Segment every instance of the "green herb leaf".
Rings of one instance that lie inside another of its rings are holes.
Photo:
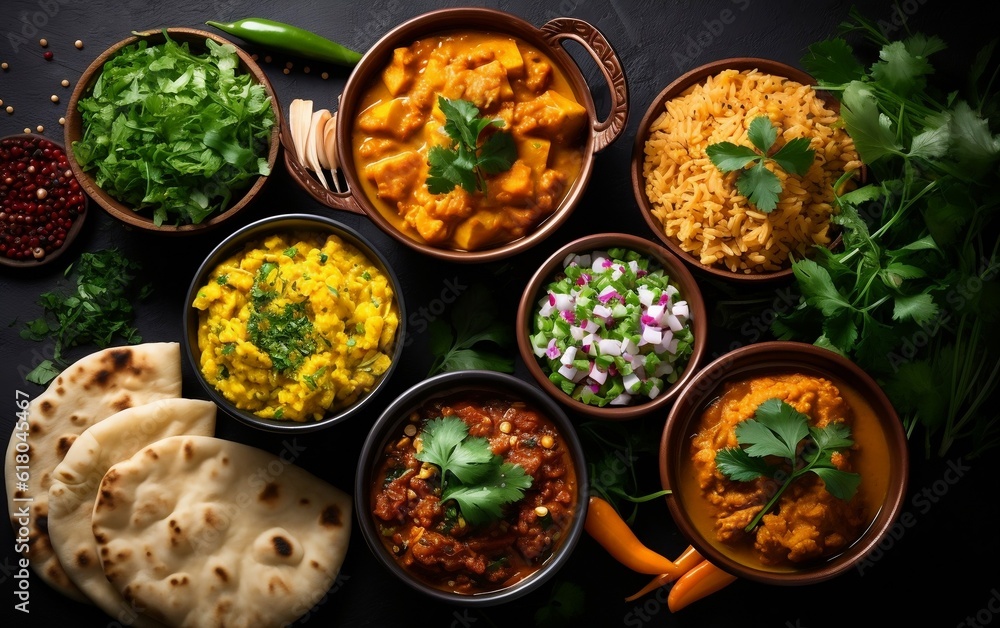
[[[447,193],[460,186],[470,193],[485,192],[485,175],[498,173],[508,170],[517,158],[516,146],[510,134],[498,131],[488,136],[480,148],[479,140],[484,130],[491,126],[504,127],[504,121],[479,117],[479,109],[472,103],[461,99],[452,100],[439,95],[438,104],[445,117],[444,131],[453,141],[450,147],[435,145],[428,152],[429,175],[426,184],[429,192],[433,194]]]
[[[43,316],[26,323],[20,334],[22,338],[37,341],[53,338],[55,342],[53,358],[42,363],[31,372],[29,381],[43,385],[49,382],[66,366],[62,356],[68,349],[81,345],[92,344],[102,348],[110,346],[119,339],[129,344],[137,344],[143,340],[134,324],[134,301],[138,301],[146,291],[138,289],[133,282],[141,268],[139,264],[126,258],[118,249],[106,249],[100,251],[83,253],[75,264],[68,266],[65,273],[67,277],[75,276],[75,288],[67,293],[47,292],[40,295],[38,303],[44,310]]]
[[[483,284],[473,284],[457,298],[446,319],[439,317],[428,325],[430,336],[430,351],[435,356],[428,375],[444,372],[472,369],[482,369],[514,373],[514,359],[508,354],[513,344],[514,334],[508,323],[499,319],[496,302],[492,293]]]
[[[737,170],[741,170],[760,157],[753,149],[726,141],[709,145],[706,149],[706,154],[717,168],[722,172],[726,173]]]
[[[853,50],[849,44],[842,38],[834,38],[812,44],[808,48],[808,53],[803,57],[802,62],[804,69],[817,80],[820,85],[843,85],[855,80],[861,80],[865,72],[864,68],[854,55]]]
[[[91,91],[78,103],[83,122],[83,137],[72,145],[81,167],[93,175],[96,185],[136,211],[150,211],[155,223],[198,224],[228,205],[234,193],[246,189],[257,176],[270,174],[266,156],[275,119],[267,91],[250,74],[239,71],[238,57],[233,47],[206,40],[206,53],[192,54],[187,42],[180,43],[167,36],[165,42],[150,46],[145,39],[126,47],[106,61]]]
[[[502,505],[519,501],[532,483],[532,478],[518,465],[506,462],[499,465],[489,465],[487,474],[479,478],[475,486],[461,485],[451,487],[442,494],[442,500],[452,499],[456,501],[466,521],[474,527],[502,517],[503,513]]]
[[[493,454],[488,441],[482,437],[469,437],[467,424],[459,417],[447,416],[433,419],[427,423],[421,432],[422,449],[414,456],[419,460],[435,465],[440,471],[442,492],[441,501],[455,500],[467,522],[474,526],[502,517],[502,505],[520,500],[532,483],[532,479],[519,465],[503,462],[502,458]]]
[[[761,154],[767,155],[777,138],[777,129],[767,116],[760,116],[753,119],[750,124],[748,130],[748,138]]]
[[[840,499],[852,499],[860,482],[860,475],[837,469],[832,463],[832,453],[846,449],[853,445],[849,429],[845,424],[833,422],[822,428],[809,425],[809,417],[782,400],[774,398],[762,402],[756,410],[753,418],[740,422],[735,429],[737,440],[742,447],[721,449],[717,452],[715,460],[719,471],[734,481],[752,481],[762,476],[777,477],[779,470],[788,478],[744,530],[750,533],[794,480],[810,472],[817,473],[823,480],[828,492]],[[771,456],[781,459],[781,466],[768,462]]]
[[[809,146],[808,138],[797,138],[788,142],[771,157],[766,156],[777,139],[777,130],[767,116],[758,116],[751,121],[748,131],[748,137],[760,153],[748,147],[736,145],[730,142],[720,142],[706,146],[706,155],[721,172],[740,171],[736,181],[737,190],[760,211],[768,214],[775,208],[782,189],[781,180],[764,165],[771,160],[788,172],[801,176],[807,171],[814,159],[815,153]]]
[[[742,172],[737,180],[737,190],[762,212],[768,213],[775,208],[782,188],[781,183],[777,176],[765,167],[763,162],[759,161],[755,166]]]
[[[853,81],[844,89],[841,106],[841,114],[862,160],[870,164],[888,155],[900,154],[901,148],[898,142],[889,117],[879,111],[878,102],[873,91],[860,81]]]
[[[810,139],[802,137],[793,139],[788,142],[770,158],[776,162],[787,172],[800,176],[805,175],[815,158],[815,154],[813,150],[809,148],[810,144]]]

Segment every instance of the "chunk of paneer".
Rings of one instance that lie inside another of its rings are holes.
[[[524,56],[524,69],[526,73],[525,85],[537,95],[548,89],[552,79],[552,68],[550,63],[540,54],[536,52],[530,52]]]
[[[500,61],[510,78],[520,78],[524,72],[524,60],[515,40],[511,38],[503,38],[499,37],[479,44],[474,48],[471,54],[481,56],[487,59]]]
[[[532,169],[521,161],[517,160],[510,169],[496,176],[494,180],[490,182],[490,192],[495,195],[496,201],[504,205],[512,205],[523,206],[529,204],[534,198],[534,183]]]
[[[436,105],[438,95],[442,91],[450,72],[446,58],[432,54],[420,72],[419,76],[410,92],[410,99],[414,106],[424,111]]]
[[[368,133],[386,135],[402,141],[407,139],[424,125],[425,117],[420,111],[411,106],[410,100],[404,97],[381,102],[366,109],[358,117],[358,127]]]
[[[407,151],[396,155],[387,157],[366,166],[364,170],[366,177],[376,185],[379,198],[391,203],[397,203],[408,199],[417,187],[421,185],[424,177],[424,160],[417,151]]]
[[[549,90],[532,100],[516,104],[514,128],[519,134],[545,137],[560,144],[567,144],[575,139],[587,120],[587,111],[583,106],[553,90]]]
[[[414,65],[419,61],[409,48],[401,47],[394,50],[392,60],[383,72],[382,79],[390,94],[395,97],[408,90],[412,85],[416,73]]]
[[[503,100],[508,100],[513,97],[513,91],[508,80],[504,66],[498,61],[493,61],[484,65],[471,69],[458,72],[444,91],[449,94],[459,94],[460,97],[473,103],[482,111],[488,110],[496,103]]]
[[[530,167],[533,172],[540,174],[546,170],[548,162],[551,145],[551,141],[542,138],[526,137],[517,142],[518,161]]]
[[[457,248],[467,250],[478,250],[492,243],[497,236],[497,215],[491,212],[480,212],[464,221],[455,229],[452,239]]]

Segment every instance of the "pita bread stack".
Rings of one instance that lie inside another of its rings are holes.
[[[52,480],[52,472],[69,450],[78,436],[88,428],[120,411],[156,400],[180,397],[182,384],[179,343],[147,343],[137,345],[104,349],[83,358],[68,367],[38,396],[29,403],[28,434],[30,476],[26,489],[18,487],[16,463],[19,430],[12,432],[5,460],[5,474],[9,512],[15,531],[20,527],[16,522],[21,507],[30,506],[29,549],[25,555],[36,573],[53,588],[76,600],[84,602],[89,601],[70,580],[51,547],[47,529],[48,507],[48,490]]]
[[[92,529],[92,513],[102,478],[111,465],[128,458],[144,447],[166,437],[185,434],[214,435],[217,406],[209,401],[178,398],[159,400],[124,410],[88,428],[74,443],[63,460],[54,470],[49,491],[48,531],[55,554],[72,582],[93,602],[124,625],[145,627],[159,625],[139,614],[127,604],[105,578]]]
[[[265,451],[242,444],[207,436],[174,436],[157,441],[109,469],[103,479],[93,513],[93,531],[107,579],[129,604],[169,626],[282,626],[294,621],[315,605],[335,582],[346,553],[351,523],[351,500],[345,493],[305,471]]]
[[[176,343],[152,343],[101,350],[71,365],[28,405],[27,432],[15,430],[8,447],[5,472],[12,522],[18,531],[19,508],[30,507],[29,546],[26,556],[43,580],[72,599],[94,603],[120,624],[148,628],[164,626],[278,626],[294,622],[318,603],[334,583],[345,558],[351,529],[351,498],[336,487],[263,450],[214,437],[217,407],[213,402],[181,398],[180,346]],[[17,477],[27,454],[30,480]]]

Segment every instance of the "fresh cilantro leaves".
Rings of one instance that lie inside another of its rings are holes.
[[[449,416],[436,418],[428,422],[421,433],[422,449],[414,456],[419,460],[437,466],[440,472],[442,493],[441,501],[455,500],[465,520],[471,525],[479,525],[501,517],[503,504],[519,501],[532,483],[532,478],[518,465],[502,461],[501,457],[493,454],[487,439],[469,436],[467,424],[458,417]]]
[[[106,61],[92,90],[79,103],[83,124],[83,137],[71,146],[82,168],[93,175],[97,186],[132,208],[151,211],[155,223],[198,224],[229,205],[233,193],[247,188],[256,177],[271,173],[266,159],[271,132],[276,121],[267,91],[248,73],[240,71],[236,50],[207,38],[203,55],[193,53],[188,44],[166,37],[164,43],[150,46],[144,40],[124,48]]]
[[[77,262],[66,268],[66,277],[75,274],[75,288],[67,294],[48,292],[41,294],[38,303],[44,310],[43,316],[28,322],[19,334],[23,339],[38,341],[52,338],[55,342],[53,359],[42,362],[26,376],[26,381],[45,386],[67,366],[63,358],[64,351],[79,345],[94,344],[101,348],[108,347],[119,338],[131,345],[143,341],[134,323],[134,301],[145,299],[153,288],[148,284],[138,288],[133,283],[141,267],[137,262],[130,260],[116,248],[83,253]]]
[[[789,141],[772,155],[768,155],[777,138],[777,130],[767,116],[760,116],[751,121],[748,131],[748,137],[756,149],[726,141],[709,145],[706,149],[706,154],[717,168],[724,173],[740,171],[736,181],[737,189],[760,211],[768,213],[775,209],[782,187],[780,179],[764,165],[769,161],[773,161],[785,171],[800,176],[807,172],[814,159],[815,152],[809,148],[810,142],[809,138],[796,138]]]
[[[449,315],[450,322],[440,317],[435,319],[429,324],[430,340],[430,350],[434,357],[429,375],[458,370],[479,369],[514,373],[514,360],[508,354],[513,342],[513,330],[500,319],[493,294],[483,284],[473,284],[455,300]]]
[[[819,476],[830,494],[837,498],[847,500],[853,497],[860,482],[860,475],[837,469],[832,462],[832,454],[847,449],[853,445],[849,427],[841,423],[831,423],[822,428],[809,425],[809,417],[780,399],[772,398],[759,405],[753,418],[740,422],[735,431],[740,447],[722,449],[717,452],[715,461],[719,471],[732,480],[747,482],[762,477],[784,479],[781,486],[745,529],[749,533],[756,527],[764,515],[772,509],[780,497],[792,482],[810,472]],[[781,458],[781,464],[773,464],[768,457]]]
[[[958,91],[936,79],[934,58],[946,48],[942,39],[913,32],[891,41],[877,24],[853,8],[843,33],[862,33],[877,52],[866,59],[840,36],[812,44],[801,62],[822,88],[839,98],[842,121],[867,169],[867,184],[836,198],[837,212],[832,221],[841,227],[843,247],[835,252],[817,247],[813,258],[794,261],[793,268],[801,297],[797,306],[779,314],[771,328],[777,339],[813,342],[850,358],[879,381],[899,413],[906,432],[925,447],[925,457],[950,455],[957,442],[971,458],[1000,445],[1000,428],[994,404],[988,402],[1000,385],[1000,358],[993,329],[1000,318],[1000,254],[996,218],[1000,205],[996,175],[1000,160],[1000,134],[996,133],[1000,100],[995,77],[997,42],[986,43],[973,58],[948,60],[956,67],[969,67],[968,83]]]
[[[302,365],[306,358],[317,350],[313,325],[307,314],[304,303],[285,303],[283,307],[272,306],[272,301],[279,296],[281,278],[279,266],[266,261],[257,272],[251,292],[251,306],[247,324],[247,334],[251,342],[270,357],[274,369],[280,373],[294,372]],[[315,380],[306,379],[307,384],[311,389],[315,387]]]
[[[450,147],[435,145],[428,151],[429,174],[426,184],[432,194],[448,193],[458,185],[470,193],[486,192],[486,174],[495,174],[508,170],[517,158],[516,146],[512,136],[508,133],[498,131],[488,134],[480,147],[479,138],[487,128],[492,126],[502,128],[504,124],[503,120],[479,117],[479,109],[471,102],[459,99],[453,101],[439,95],[438,104],[446,119],[443,131],[453,141]]]

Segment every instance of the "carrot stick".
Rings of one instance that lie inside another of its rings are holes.
[[[675,580],[677,576],[671,573],[666,573],[657,576],[641,590],[631,596],[624,599],[627,601],[634,601],[657,589],[666,585]],[[689,545],[687,549],[676,559],[673,561],[678,567],[682,573],[686,572],[704,560],[700,554],[694,547]]]
[[[719,568],[707,560],[703,561],[680,577],[670,590],[667,601],[669,609],[673,612],[679,611],[694,602],[722,589],[737,579],[735,576]]]
[[[678,566],[668,559],[643,545],[610,503],[596,496],[591,495],[584,530],[619,562],[637,572],[653,575],[670,574],[675,578],[680,576],[683,572]]]

